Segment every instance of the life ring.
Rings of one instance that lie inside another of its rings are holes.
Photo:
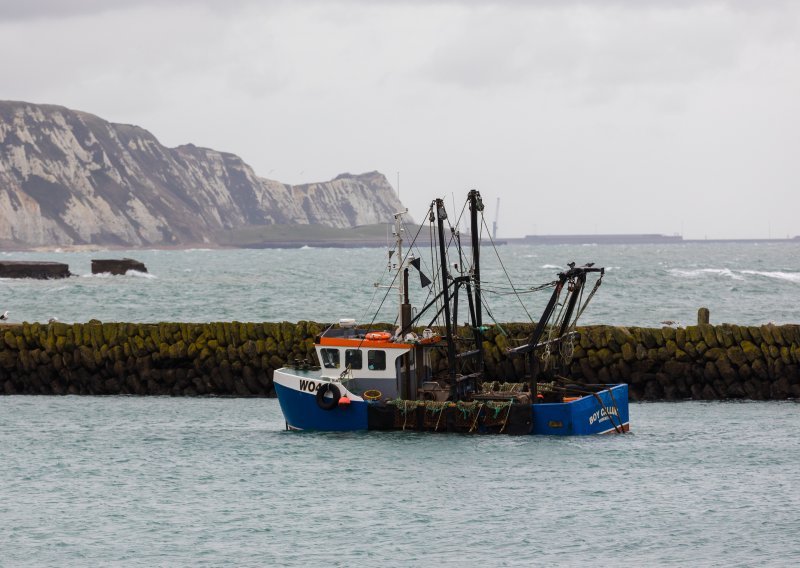
[[[370,401],[379,400],[382,395],[381,391],[375,389],[371,389],[366,391],[362,394],[362,398]]]
[[[316,401],[319,407],[323,410],[332,410],[338,406],[341,395],[340,391],[337,386],[331,383],[322,383],[316,393]],[[325,394],[329,392],[332,394],[331,398],[326,398]]]
[[[387,341],[392,337],[391,333],[387,332],[370,332],[365,335],[365,340],[378,341]]]

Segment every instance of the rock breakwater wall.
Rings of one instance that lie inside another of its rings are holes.
[[[50,324],[28,323],[0,326],[0,392],[7,394],[86,394],[93,395],[116,394],[194,396],[210,395],[225,396],[269,396],[272,391],[272,371],[289,361],[315,358],[313,337],[323,329],[317,324],[307,322],[291,323],[169,323],[147,324],[93,322],[70,324],[55,322]]]
[[[0,392],[7,394],[116,394],[194,396],[272,396],[272,371],[292,360],[316,361],[313,339],[328,325],[311,322],[287,323],[160,323],[156,324],[104,323],[93,321],[81,324],[0,324]],[[684,328],[650,328],[599,326],[579,328],[580,338],[575,340],[568,376],[580,382],[628,382],[632,400],[729,399],[775,400],[800,397],[800,325],[735,326],[703,324]],[[506,324],[489,329],[483,342],[490,376],[513,381],[522,377],[523,360],[506,356],[507,349],[522,344],[533,330],[530,324]],[[442,357],[433,357],[434,366],[447,367]],[[469,337],[469,330],[461,329],[459,335]]]
[[[652,328],[601,326],[578,328],[581,337],[575,340],[568,377],[580,382],[624,382],[628,384],[631,400],[733,399],[778,400],[800,397],[800,325],[773,325],[749,326],[700,324],[696,326]],[[531,326],[511,326],[505,335],[495,330],[484,346],[488,354],[487,365],[490,374],[521,375],[521,361],[501,356],[507,347],[514,347],[530,335]]]

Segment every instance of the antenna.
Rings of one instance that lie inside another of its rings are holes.
[[[492,239],[496,241],[497,235],[497,229],[499,214],[500,198],[498,197],[497,199],[495,213],[495,218],[493,222],[492,233]]]

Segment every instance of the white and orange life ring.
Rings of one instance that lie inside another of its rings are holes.
[[[391,333],[387,332],[370,332],[365,335],[365,340],[376,341],[387,341],[392,337]]]

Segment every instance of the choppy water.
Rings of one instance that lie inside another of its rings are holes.
[[[797,403],[724,403],[632,404],[632,435],[588,438],[491,437],[394,433],[286,433],[276,400],[225,399],[0,397],[0,566],[309,566],[546,565],[793,566],[800,563],[800,418]],[[371,286],[383,276],[384,252],[377,249],[145,251],[85,253],[0,253],[0,258],[65,261],[78,277],[52,281],[0,280],[0,311],[9,309],[12,321],[45,321],[54,315],[63,321],[263,321],[332,320],[352,316],[368,322],[384,291]],[[692,324],[699,306],[710,307],[713,321],[747,324],[800,322],[800,244],[690,244],[663,246],[502,246],[503,264],[520,286],[549,282],[567,261],[592,262],[608,267],[608,275],[582,322],[653,326],[666,319]],[[509,290],[496,259],[483,252],[487,299],[498,321],[525,321],[515,297],[495,293]],[[90,276],[90,259],[129,256],[147,263],[149,275]],[[523,295],[534,318],[546,303],[547,292]],[[394,319],[394,300],[390,296],[378,320]]]
[[[0,259],[57,261],[68,263],[77,277],[64,280],[42,281],[0,279],[0,311],[9,309],[13,321],[47,321],[51,316],[63,321],[87,321],[94,318],[106,321],[296,321],[305,319],[323,322],[350,316],[369,323],[386,290],[374,288],[373,283],[386,280],[386,252],[381,249],[358,249],[316,249],[71,252],[34,253],[0,252]],[[746,324],[800,323],[800,243],[748,244],[699,244],[676,245],[510,246],[499,247],[504,266],[520,289],[551,281],[571,261],[596,263],[608,269],[603,284],[581,322],[627,325],[656,326],[667,319],[687,325],[696,321],[697,307],[710,307],[712,321]],[[505,294],[511,289],[495,255],[485,248],[482,257],[485,296],[497,321],[528,321],[517,297]],[[150,273],[111,277],[91,275],[91,258],[121,258],[126,255],[145,262]],[[535,320],[546,304],[548,291],[520,295],[526,309]],[[377,321],[393,321],[396,308],[396,298],[387,297]],[[412,303],[422,305],[426,296],[418,292],[412,277]],[[430,277],[434,269],[423,268]]]
[[[793,566],[800,563],[800,422],[797,403],[661,403],[632,405],[630,435],[586,438],[496,437],[401,433],[285,433],[277,400],[97,397],[0,397],[0,566],[432,566],[535,566]]]

